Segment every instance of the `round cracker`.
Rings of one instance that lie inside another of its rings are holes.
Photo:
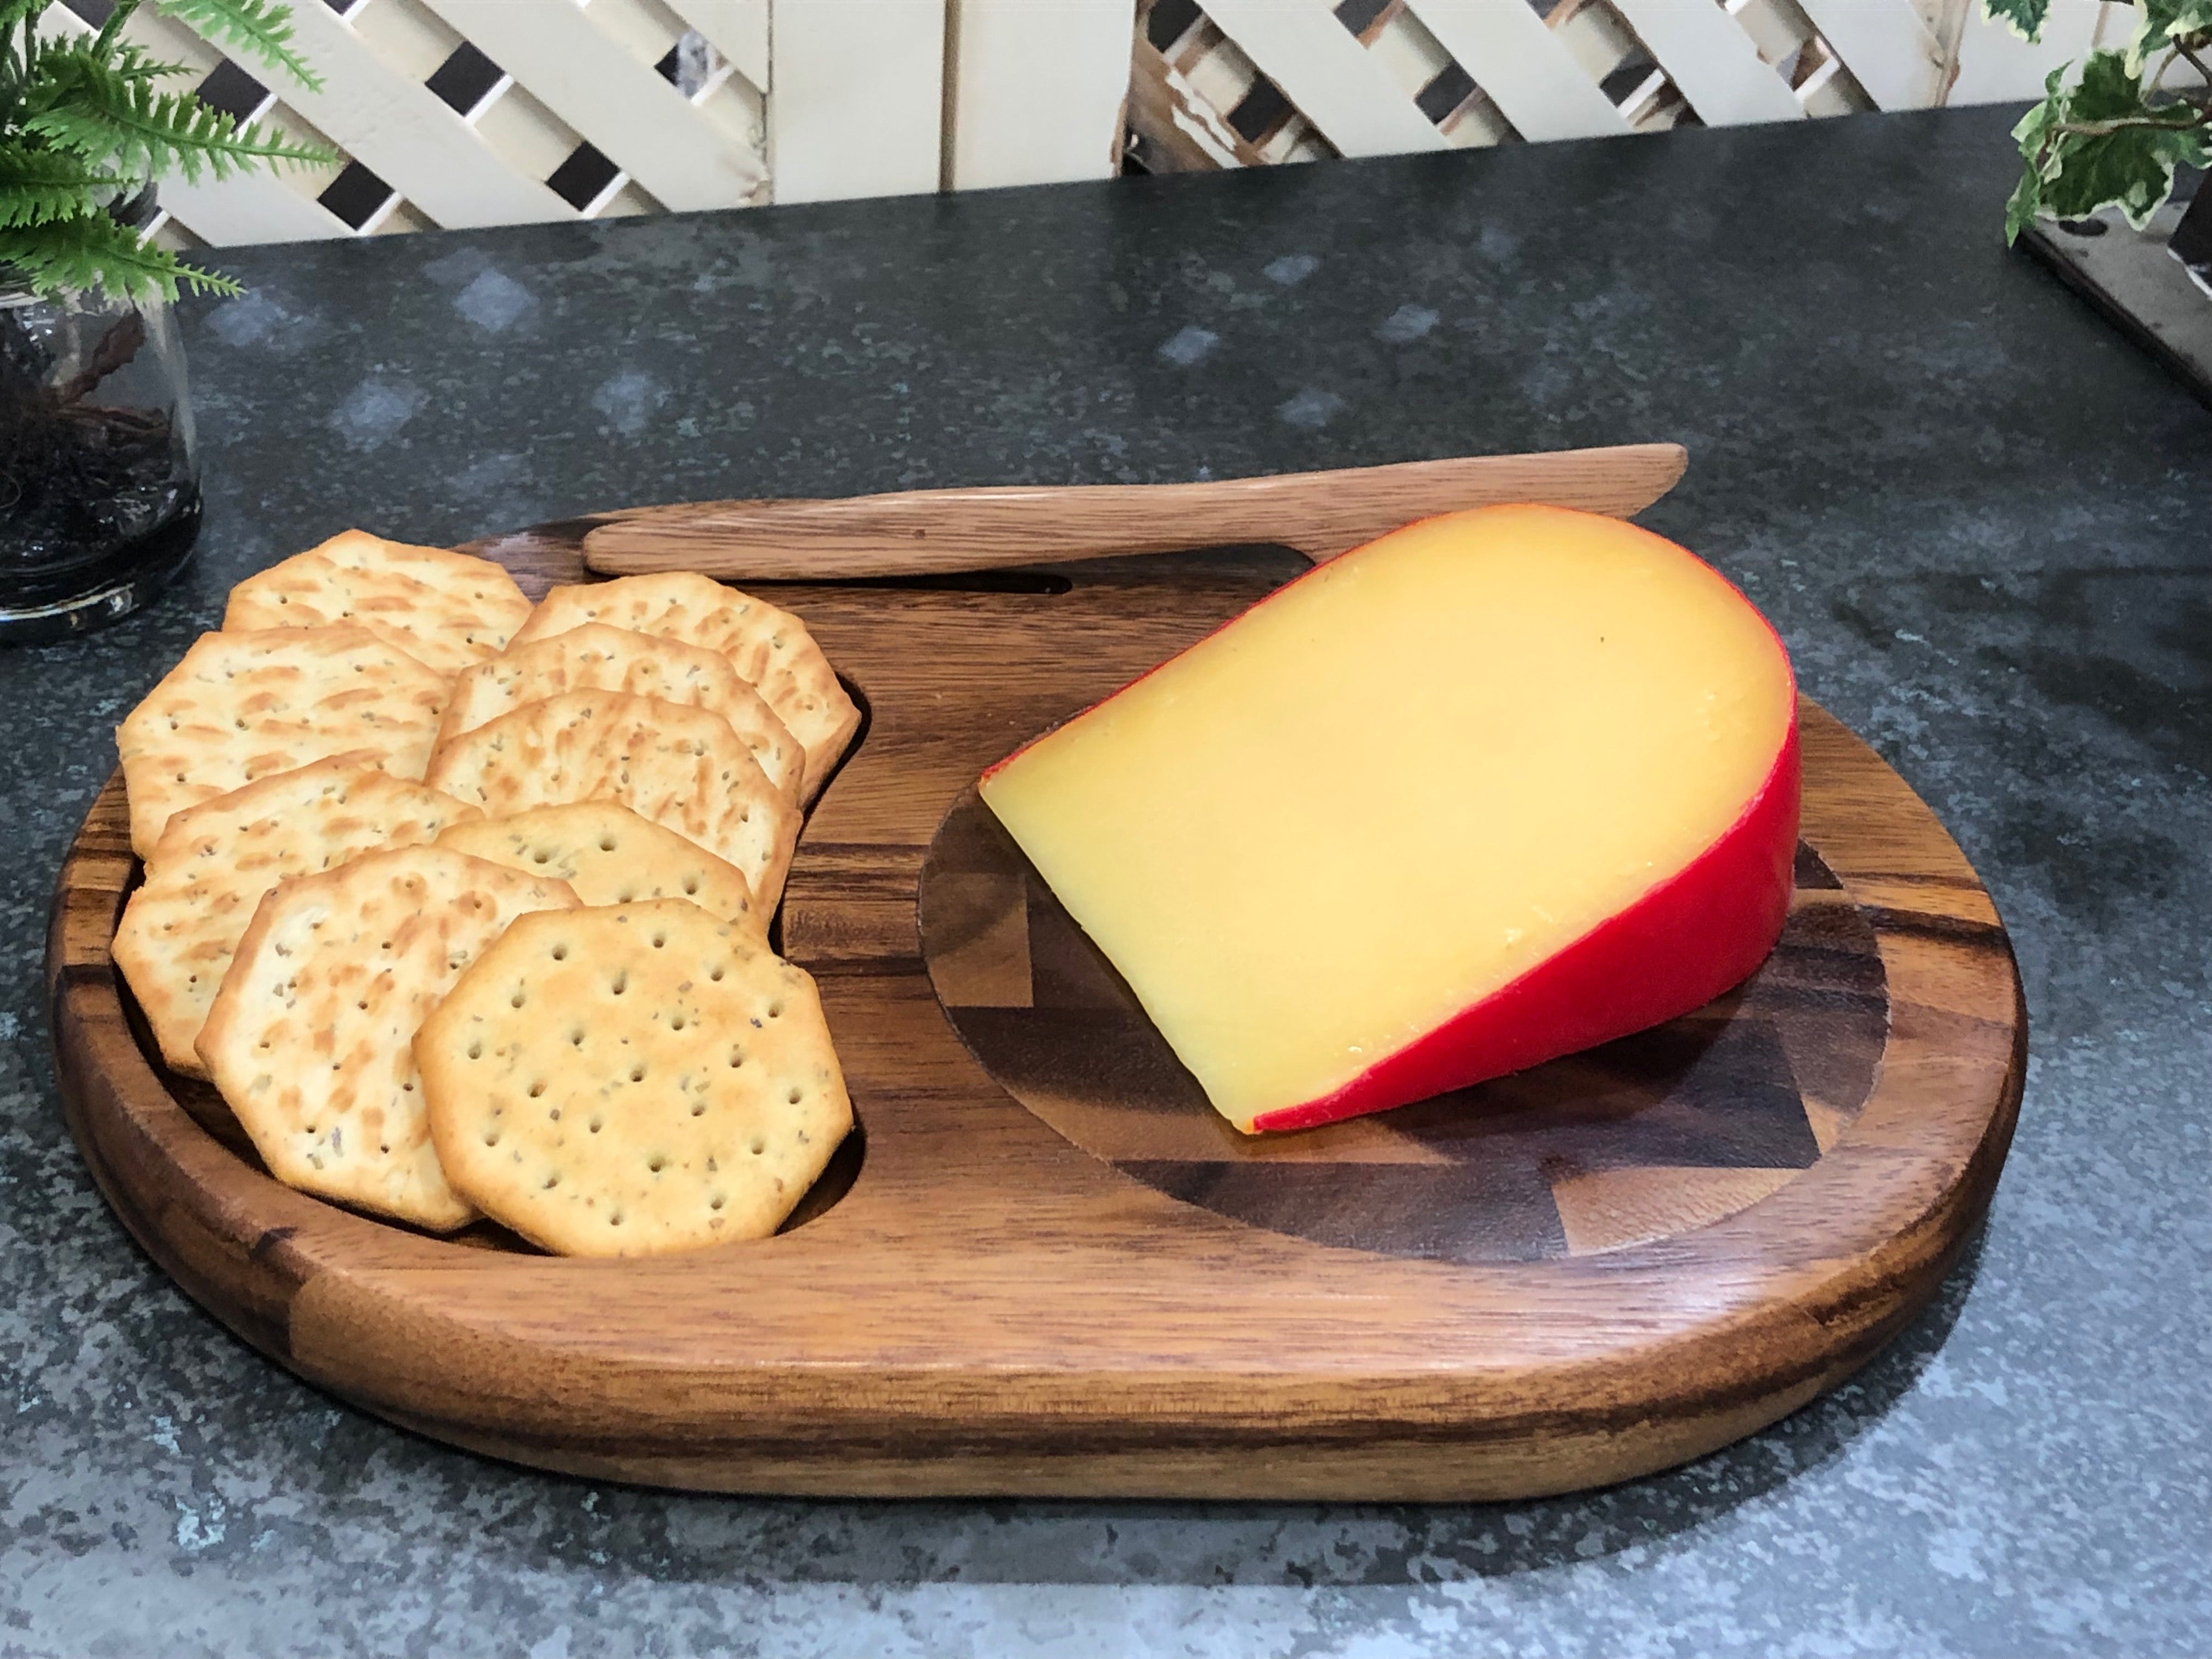
[[[642,1255],[773,1234],[824,1168],[852,1124],[851,1108],[813,981],[748,932],[680,899],[524,917],[472,965],[423,1025],[415,1044],[438,1155],[453,1185],[489,1215],[549,1249],[577,1255]]]
[[[225,630],[357,623],[442,673],[451,674],[500,652],[531,612],[530,602],[504,568],[490,561],[441,549],[389,541],[352,529],[241,581],[231,590],[223,624]]]
[[[439,746],[523,705],[575,690],[615,690],[708,709],[726,720],[772,781],[796,800],[805,773],[805,751],[755,688],[740,677],[726,658],[705,647],[596,623],[517,645],[498,657],[468,669],[459,677],[440,726]]]
[[[240,942],[262,897],[283,880],[330,869],[373,850],[429,842],[450,825],[481,816],[477,809],[422,786],[369,769],[374,756],[354,752],[276,774],[174,814],[147,861],[147,878],[128,902],[111,947],[169,1066],[189,1076],[206,1076],[195,1042]]]
[[[806,751],[805,779],[801,798],[811,802],[858,728],[860,716],[817,644],[799,618],[758,599],[695,573],[676,572],[553,587],[515,635],[515,643],[527,643],[594,622],[699,645],[727,657],[741,678],[754,685]]]
[[[441,1231],[471,1220],[475,1212],[449,1183],[433,1146],[410,1044],[425,1016],[519,915],[578,904],[565,882],[531,877],[441,848],[420,846],[366,855],[331,871],[285,881],[264,899],[239,946],[198,1042],[212,1079],[275,1176],[295,1187]]]
[[[528,704],[463,735],[436,752],[428,781],[431,786],[483,808],[488,817],[505,817],[541,805],[592,799],[611,799],[687,838],[737,867],[745,877],[759,914],[773,915],[789,866],[800,820],[799,808],[772,784],[725,720],[704,709],[611,691],[580,691]]]
[[[358,624],[204,634],[116,730],[128,796],[133,850],[149,855],[172,814],[269,775],[347,751],[371,750],[378,768],[398,777],[422,779],[449,684],[447,678]]]
[[[710,913],[759,934],[766,925],[755,911],[745,877],[734,866],[678,835],[612,801],[590,800],[539,807],[507,817],[458,823],[437,837],[437,844],[535,875],[567,880],[586,906],[617,905],[658,898],[686,898]]]

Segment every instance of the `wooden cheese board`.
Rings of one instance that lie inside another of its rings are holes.
[[[341,1209],[276,1183],[210,1089],[163,1071],[106,950],[136,876],[118,777],[96,799],[60,874],[47,959],[58,1066],[72,1131],[108,1203],[161,1266],[234,1331],[304,1377],[395,1422],[483,1453],[586,1475],[703,1489],[879,1495],[1042,1494],[1431,1500],[1523,1497],[1612,1482],[1692,1458],[1772,1422],[1864,1364],[1926,1302],[1983,1216],[2007,1150],[2021,1085],[2026,1030],[2016,968],[1988,894],[1930,811],[1877,756],[1814,704],[1802,708],[1807,784],[1796,900],[1781,947],[1747,986],[1671,1026],[1455,1096],[1302,1134],[1246,1140],[1224,1125],[971,791],[982,767],[1200,636],[1307,566],[1285,546],[1084,556],[1218,537],[1238,519],[1022,492],[963,550],[957,505],[927,497],[810,512],[843,576],[767,590],[807,623],[868,714],[860,738],[811,813],[787,885],[780,947],[818,979],[861,1130],[776,1238],[642,1261],[544,1257],[487,1224],[440,1239]],[[578,520],[481,543],[530,589],[660,558],[756,582],[747,550],[775,540],[763,504],[720,504]],[[1333,477],[1334,535],[1466,502],[1465,477]],[[1492,486],[1631,513],[1664,490],[1681,465],[1678,450],[1583,486],[1551,473]],[[1020,537],[1036,533],[1038,559],[1009,566]]]

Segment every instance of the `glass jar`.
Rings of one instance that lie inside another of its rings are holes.
[[[201,500],[183,350],[167,304],[110,300],[96,293],[43,300],[0,286],[0,641],[66,637],[129,615],[158,593],[190,559],[201,518]]]

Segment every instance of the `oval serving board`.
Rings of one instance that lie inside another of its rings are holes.
[[[1430,1500],[1532,1496],[1611,1482],[1690,1459],[1772,1422],[1860,1367],[1925,1304],[1984,1212],[2008,1146],[2021,1088],[2025,1026],[2012,953],[1986,892],[1929,810],[1875,755],[1814,704],[1803,708],[1806,793],[1797,900],[1782,948],[1747,987],[1671,1026],[1450,1097],[1304,1134],[1246,1141],[1224,1128],[969,789],[985,764],[1169,656],[1307,566],[1281,549],[1105,559],[1026,573],[770,589],[807,622],[870,713],[861,739],[813,811],[792,872],[781,930],[785,952],[817,975],[864,1133],[796,1224],[772,1240],[634,1263],[538,1256],[489,1227],[439,1240],[318,1202],[267,1177],[213,1094],[160,1069],[106,951],[135,876],[118,781],[96,800],[61,874],[48,951],[57,1059],[71,1128],[107,1201],[158,1262],[226,1324],[306,1378],[394,1421],[480,1452],[580,1474],[700,1489],[887,1495],[1006,1493]],[[586,520],[481,544],[532,589],[580,576]]]

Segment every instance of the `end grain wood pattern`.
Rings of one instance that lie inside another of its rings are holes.
[[[936,836],[920,881],[919,916],[924,957],[940,1002],[972,1053],[1007,1092],[1075,1144],[1154,1189],[1231,1218],[1320,1243],[1401,1256],[1461,1261],[1534,1261],[1608,1250],[1694,1230],[1743,1210],[1814,1164],[1854,1120],[1872,1091],[1888,1024],[1885,976],[1875,930],[1816,852],[1801,844],[1791,912],[1775,951],[1745,984],[1686,1018],[1510,1076],[1380,1114],[1291,1134],[1243,1136],[1217,1113],[1110,963],[1084,933],[974,791],[963,793]]]
[[[1248,550],[1062,565],[1055,576],[780,587],[871,711],[860,740],[813,810],[788,885],[782,948],[817,976],[866,1138],[802,1225],[768,1241],[640,1262],[565,1261],[520,1252],[493,1234],[442,1242],[337,1208],[276,1184],[240,1150],[217,1103],[160,1072],[106,951],[134,875],[118,784],[95,803],[59,879],[47,964],[58,1067],[71,1128],[108,1202],[165,1270],[233,1328],[301,1375],[391,1420],[490,1455],[586,1475],[696,1488],[827,1494],[1022,1494],[1427,1500],[1513,1498],[1602,1484],[1683,1462],[1771,1423],[1863,1365],[1923,1305],[1982,1217],[2010,1139],[2025,1042],[2017,975],[1991,903],[1954,843],[1899,778],[1832,719],[1807,709],[1805,835],[1842,929],[1846,1030],[1871,1006],[1870,935],[1887,1020],[1871,1088],[1812,1160],[1748,1206],[1709,1223],[1649,1193],[1591,1211],[1619,1218],[1657,1203],[1656,1237],[1519,1259],[1442,1259],[1358,1234],[1329,1243],[1186,1202],[1085,1151],[999,1086],[933,994],[916,904],[931,842],[982,766],[1208,631],[1306,566],[1295,553]],[[480,544],[533,590],[579,576],[585,520]],[[1778,1147],[1759,1180],[1808,1156]]]

